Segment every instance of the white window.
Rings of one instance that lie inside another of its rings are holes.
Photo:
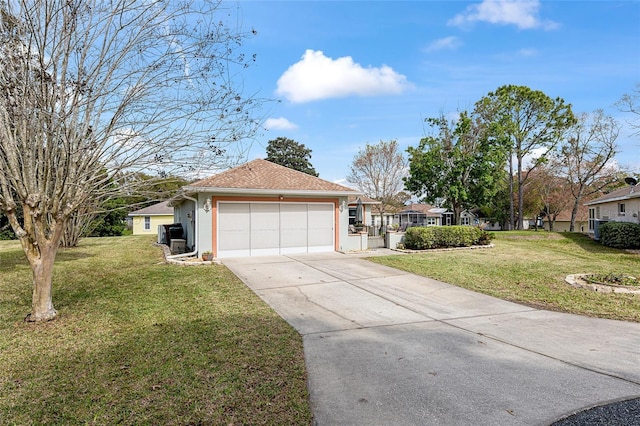
[[[144,230],[150,230],[151,228],[151,220],[150,216],[145,216],[144,219]]]
[[[433,217],[428,217],[427,216],[426,221],[427,226],[433,226],[437,225],[437,218]]]
[[[591,232],[593,232],[595,228],[596,212],[594,208],[589,208],[588,225],[588,230]]]
[[[356,221],[356,208],[349,208],[349,225],[354,225]]]
[[[626,208],[625,203],[618,203],[618,215],[621,216],[625,216],[626,212]]]
[[[468,217],[462,217],[461,220],[461,225],[468,225],[466,226],[470,225],[470,218]]]

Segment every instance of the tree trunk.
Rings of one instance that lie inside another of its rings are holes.
[[[574,203],[571,214],[570,226],[569,231],[574,233],[575,229],[575,222],[582,197],[583,193],[583,186],[581,185],[577,195],[575,196]]]
[[[32,269],[33,281],[32,309],[30,314],[28,315],[27,320],[32,322],[53,320],[57,316],[57,312],[54,308],[52,301],[52,281],[54,261],[57,253],[58,242],[56,241],[55,246],[51,246],[40,248],[40,254],[38,251],[26,250],[28,259]]]
[[[515,225],[514,202],[514,196],[513,173],[513,154],[511,151],[509,154],[509,181],[510,203],[510,207],[509,216],[510,220],[509,225],[509,230],[513,230]]]
[[[522,175],[522,158],[518,156],[518,168],[517,172],[518,182],[518,212],[517,229],[520,230],[524,229],[524,219],[523,215],[524,205],[524,201],[523,197],[524,191]]]

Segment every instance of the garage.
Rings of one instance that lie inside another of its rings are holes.
[[[174,223],[182,223],[187,249],[191,250],[190,254],[212,254],[214,258],[247,257],[349,250],[349,198],[361,196],[359,191],[261,159],[256,159],[249,162],[185,186],[171,201],[174,211]]]
[[[335,251],[335,205],[331,203],[314,202],[310,203],[300,202],[279,203],[275,202],[227,202],[219,201],[217,207],[217,258],[249,256],[260,256]]]

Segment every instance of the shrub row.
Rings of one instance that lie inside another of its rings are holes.
[[[601,224],[600,231],[601,235],[600,240],[601,244],[611,247],[624,249],[629,248],[640,248],[640,224],[625,222],[609,222]]]
[[[466,247],[474,245],[488,245],[493,237],[493,235],[477,227],[465,226],[438,226],[434,227],[412,227],[407,229],[404,243],[406,248],[417,250],[453,247]]]

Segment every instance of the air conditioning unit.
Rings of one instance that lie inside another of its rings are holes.
[[[157,243],[160,244],[165,244],[167,243],[166,236],[166,231],[164,226],[162,225],[158,225],[157,239]]]

